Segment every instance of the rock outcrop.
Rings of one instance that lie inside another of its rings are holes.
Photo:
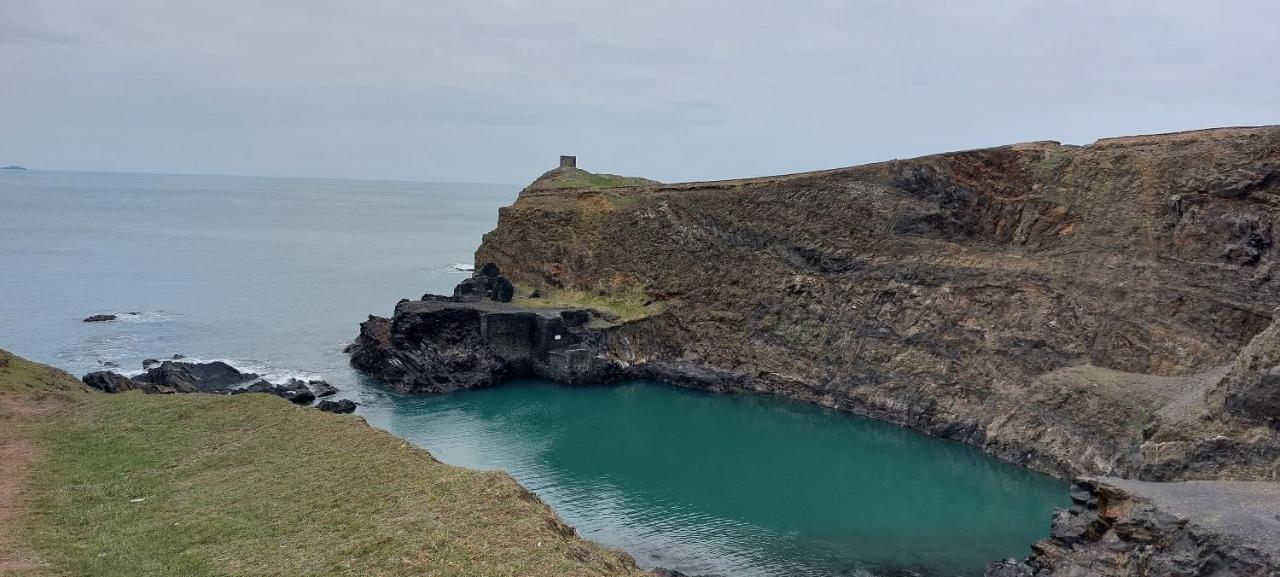
[[[157,363],[144,361],[144,373],[131,378],[114,372],[98,371],[87,374],[81,379],[85,384],[100,391],[111,393],[139,390],[149,394],[195,393],[227,393],[235,385],[239,385],[257,378],[257,374],[243,373],[222,362],[198,363],[167,361]]]
[[[137,383],[153,386],[157,392],[176,392],[180,393],[209,392],[218,393],[229,392],[232,387],[256,379],[258,375],[251,373],[243,373],[223,362],[217,361],[206,363],[193,363],[174,361],[166,361],[147,369],[141,374],[131,379]]]
[[[309,405],[318,398],[336,394],[339,390],[321,379],[305,382],[295,378],[279,384],[261,380],[255,373],[244,373],[221,361],[201,363],[148,359],[143,361],[144,372],[132,378],[115,372],[99,371],[88,373],[82,377],[82,383],[94,389],[108,393],[117,393],[136,390],[149,394],[199,393],[230,394],[263,393],[276,395],[298,405]],[[173,358],[183,358],[180,354]]]
[[[102,322],[118,320],[116,315],[108,314],[96,314],[91,316],[90,316],[83,319],[83,322],[89,323],[90,322]]]
[[[521,307],[497,301],[427,295],[420,301],[400,301],[391,319],[372,316],[361,326],[360,334],[348,349],[354,366],[376,376],[402,390],[412,392],[442,392],[492,385],[509,379],[526,376],[537,376],[567,383],[608,382],[627,374],[626,367],[601,353],[616,329],[591,311]]]
[[[322,400],[316,406],[318,410],[340,414],[348,414],[352,413],[356,410],[357,406],[353,401],[346,399],[341,399],[336,401],[328,400]]]
[[[1152,483],[1105,478],[1080,480],[1072,489],[1072,508],[1059,511],[1053,521],[1050,537],[1033,545],[1033,554],[1024,562],[1009,560],[988,565],[986,577],[1076,576],[1103,577],[1132,577],[1151,576],[1188,577],[1218,575],[1238,577],[1275,577],[1280,571],[1280,484],[1257,482],[1207,481]]]
[[[84,375],[81,380],[86,385],[97,390],[108,393],[117,393],[139,389],[139,384],[126,376],[110,371],[96,371]]]

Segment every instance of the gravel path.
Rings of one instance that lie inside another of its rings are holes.
[[[1122,489],[1132,494],[1149,500],[1162,510],[1179,517],[1190,519],[1193,523],[1214,531],[1237,535],[1253,546],[1280,559],[1280,483],[1260,481],[1192,481],[1169,483],[1147,482],[1105,477],[1098,480]]]

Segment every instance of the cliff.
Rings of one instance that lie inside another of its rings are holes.
[[[703,183],[551,187],[537,181],[499,213],[499,223],[476,252],[476,263],[495,263],[525,293],[635,296],[656,312],[632,323],[645,338],[620,338],[597,352],[620,365],[662,367],[648,372],[685,385],[776,393],[801,398],[977,445],[1006,460],[1058,475],[1112,475],[1159,480],[1198,478],[1276,478],[1280,452],[1275,432],[1242,393],[1221,394],[1219,380],[1237,364],[1243,347],[1270,325],[1280,294],[1274,233],[1280,214],[1280,128],[1263,126],[1108,139],[1084,147],[1037,142],[795,175]],[[1275,380],[1265,380],[1255,394],[1273,399]]]

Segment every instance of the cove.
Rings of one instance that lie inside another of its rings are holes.
[[[643,567],[669,567],[692,575],[757,576],[808,575],[878,575],[979,576],[987,561],[1026,555],[1032,542],[1047,535],[1052,510],[1068,505],[1067,483],[996,460],[971,447],[864,418],[773,397],[715,394],[642,381],[596,386],[567,386],[540,380],[520,380],[496,387],[438,395],[402,395],[388,392],[361,412],[371,423],[423,447],[446,463],[477,469],[503,469],[536,494],[588,539],[630,552]]]

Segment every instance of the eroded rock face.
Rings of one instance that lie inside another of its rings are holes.
[[[1222,475],[1196,463],[1221,436],[1237,444],[1229,475],[1262,478],[1280,471],[1273,434],[1237,426],[1208,426],[1225,418],[1202,400],[1210,387],[1197,376],[1234,362],[1242,347],[1271,323],[1280,295],[1274,232],[1280,224],[1280,128],[1263,127],[1109,139],[1079,148],[1046,141],[781,177],[595,190],[531,186],[499,214],[498,228],[486,235],[475,262],[495,262],[507,278],[531,288],[641,294],[665,306],[661,318],[648,320],[648,339],[630,343],[623,354],[604,347],[601,354],[620,363],[645,363],[653,373],[682,384],[719,389],[769,391],[867,415],[973,444],[1006,460],[1062,476],[1105,474],[1192,478]],[[1072,373],[1079,379],[1044,378],[1077,366],[1133,376],[1098,382],[1089,370]],[[1267,405],[1264,385],[1232,406]],[[1186,379],[1160,390],[1149,377]],[[1185,388],[1197,399],[1189,409],[1169,409],[1183,402]]]
[[[1220,396],[1226,410],[1240,417],[1280,428],[1280,321],[1255,337],[1242,352],[1215,393]]]
[[[475,301],[442,297],[399,303],[392,318],[372,317],[361,325],[360,335],[348,349],[354,366],[378,377],[402,390],[414,392],[443,392],[491,385],[521,376],[538,376],[566,383],[605,382],[618,379],[626,373],[624,365],[602,354],[603,347],[613,333],[612,328],[590,329],[580,317],[592,315],[587,310],[567,314],[573,324],[566,322],[561,310],[522,308],[491,300]]]
[[[1280,494],[1270,484],[1217,482],[1187,483],[1146,483],[1115,480],[1085,479],[1077,482],[1072,491],[1073,506],[1055,514],[1050,537],[1034,544],[1032,555],[1024,562],[1006,561],[988,565],[986,577],[1075,576],[1108,577],[1229,575],[1235,577],[1272,577],[1280,574],[1280,542],[1274,538],[1280,531],[1280,520],[1273,516],[1280,512]]]

